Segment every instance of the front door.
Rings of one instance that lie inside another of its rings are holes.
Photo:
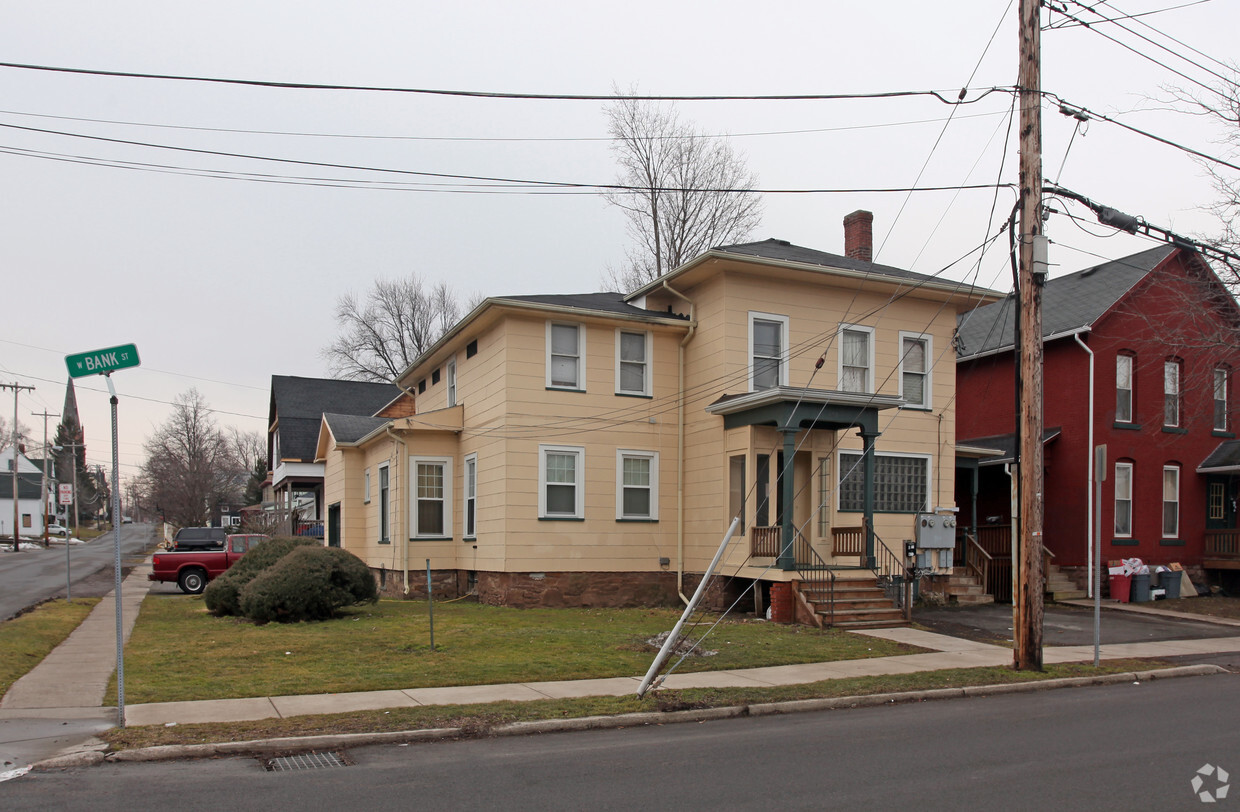
[[[1234,498],[1234,488],[1230,476],[1207,475],[1207,483],[1206,528],[1210,530],[1231,529],[1236,528],[1236,506]]]

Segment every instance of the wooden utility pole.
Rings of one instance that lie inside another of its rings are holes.
[[[1043,399],[1042,290],[1046,277],[1046,244],[1043,232],[1042,209],[1040,55],[1040,0],[1021,0],[1019,9],[1020,177],[1020,225],[1018,286],[1020,331],[1017,349],[1019,361],[1018,414],[1019,455],[1019,536],[1014,603],[1014,667],[1023,670],[1041,670],[1043,665],[1043,477]]]
[[[42,483],[41,487],[43,506],[42,512],[43,518],[43,538],[44,546],[48,548],[49,544],[48,476],[49,451],[47,421],[51,417],[59,417],[59,414],[47,413],[45,409],[42,413],[32,413],[33,416],[42,417],[44,421],[43,468]]]

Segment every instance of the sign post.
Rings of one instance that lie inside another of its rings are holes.
[[[111,516],[114,532],[114,569],[115,587],[114,591],[115,613],[118,698],[118,727],[125,728],[123,649],[122,584],[121,574],[120,507],[118,434],[118,399],[110,376],[113,371],[139,366],[140,362],[136,347],[133,343],[89,352],[67,355],[65,359],[70,377],[75,378],[98,374],[105,375],[110,395],[112,443],[112,505]],[[66,549],[69,541],[66,535]]]
[[[1107,444],[1095,445],[1094,454],[1095,497],[1094,518],[1095,524],[1094,531],[1095,571],[1089,574],[1093,580],[1094,604],[1094,666],[1098,668],[1100,660],[1100,602],[1102,561],[1101,556],[1101,532],[1102,484],[1106,479],[1107,457]]]
[[[66,551],[66,601],[71,603],[71,583],[70,540],[68,530],[67,517],[64,527],[64,535]],[[74,483],[60,483],[58,486],[58,505],[71,505],[73,501],[74,495],[73,491],[74,487]]]

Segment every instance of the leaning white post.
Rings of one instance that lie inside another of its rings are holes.
[[[740,521],[739,517],[735,517],[728,529],[713,559],[679,620],[671,632],[646,674],[637,692],[638,698],[642,698],[650,688],[651,684],[677,640],[681,629],[688,618],[694,611],[714,570],[728,545]]]

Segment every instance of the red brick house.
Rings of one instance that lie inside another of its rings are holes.
[[[1093,446],[1106,444],[1107,457],[1101,504],[1102,560],[1138,557],[1151,564],[1182,563],[1199,582],[1240,570],[1236,502],[1240,480],[1240,456],[1232,376],[1240,366],[1240,309],[1206,263],[1192,250],[1162,246],[1049,281],[1044,290],[1045,545],[1059,568],[1076,572],[1085,584],[1093,536]],[[957,339],[958,447],[972,449],[978,462],[975,475],[963,471],[956,490],[963,522],[979,524],[981,533],[1010,525],[1010,479],[1003,463],[1011,463],[1014,440],[1013,299],[1009,297],[959,317]]]

